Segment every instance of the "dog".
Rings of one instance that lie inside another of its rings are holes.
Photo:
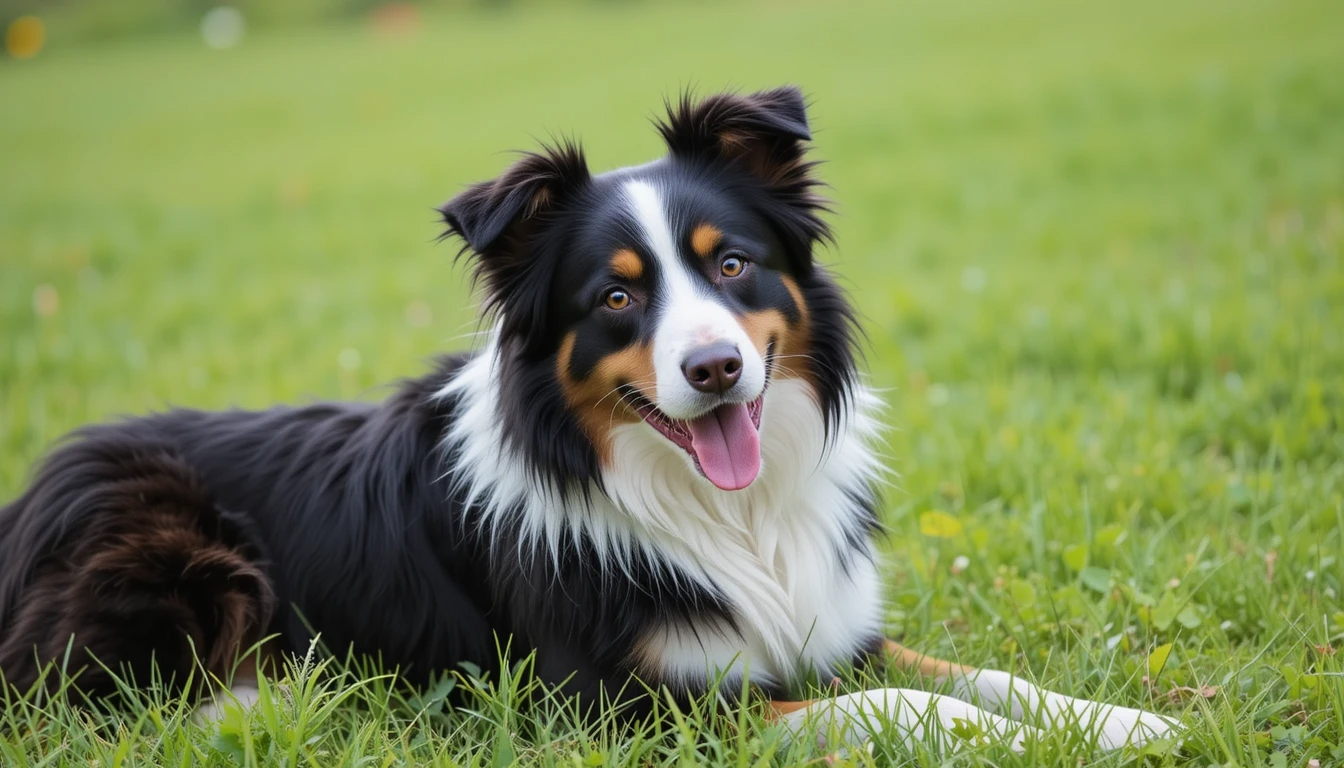
[[[465,662],[496,669],[501,641],[533,656],[537,677],[586,702],[615,701],[633,716],[649,713],[653,689],[685,702],[720,682],[721,692],[750,688],[791,729],[841,722],[860,739],[872,713],[916,739],[931,721],[949,728],[966,719],[1021,749],[1038,729],[1069,720],[1097,729],[1106,748],[1171,734],[1175,722],[1148,712],[1064,697],[1008,675],[933,659],[884,639],[881,580],[876,560],[879,403],[858,373],[856,312],[815,252],[830,236],[802,93],[786,88],[673,100],[656,124],[668,154],[645,165],[592,174],[579,145],[566,140],[520,156],[499,178],[468,187],[440,209],[447,236],[460,238],[482,293],[486,340],[475,354],[440,357],[426,376],[406,381],[382,404],[347,403],[222,412],[179,410],[81,429],[46,458],[26,492],[0,511],[0,672],[20,691],[41,686],[44,666],[67,657],[79,689],[96,698],[116,694],[115,674],[182,682],[200,665],[246,705],[264,656],[303,652],[317,636],[329,649],[376,655],[415,685]],[[784,701],[790,686],[875,659],[914,669],[948,689],[948,695],[885,688],[814,701]]]

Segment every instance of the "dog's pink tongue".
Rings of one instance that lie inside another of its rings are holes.
[[[725,404],[702,416],[689,422],[692,439],[692,448],[706,477],[720,489],[733,491],[745,488],[754,481],[760,471],[760,448],[758,432],[752,421],[746,404]]]

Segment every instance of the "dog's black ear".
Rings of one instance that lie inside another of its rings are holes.
[[[811,139],[803,95],[796,87],[788,86],[746,95],[728,93],[713,95],[697,102],[687,93],[676,102],[667,104],[667,117],[656,123],[659,131],[673,155],[712,157],[742,163],[758,175],[769,178],[781,168],[799,160],[804,150],[802,143]]]
[[[566,141],[524,154],[497,179],[473,185],[439,208],[447,229],[443,236],[459,236],[465,244],[464,251],[474,256],[477,280],[486,286],[485,309],[493,312],[505,307],[503,333],[524,335],[530,343],[536,341],[537,329],[544,327],[545,292],[549,282],[550,260],[539,256],[537,243],[548,218],[590,181],[590,175],[582,149],[575,143]]]
[[[696,102],[688,93],[667,104],[667,116],[655,123],[672,155],[730,164],[763,181],[773,203],[772,217],[785,235],[796,267],[804,271],[811,268],[811,246],[818,240],[830,239],[829,228],[819,215],[828,210],[826,201],[815,191],[823,184],[814,176],[815,163],[805,159],[806,143],[811,138],[805,100],[799,88],[787,86],[745,95],[729,93],[713,95]]]
[[[459,235],[471,250],[485,257],[513,225],[526,222],[558,204],[588,181],[590,176],[582,149],[573,142],[562,142],[535,152],[525,153],[497,179],[473,185],[438,209],[448,227],[447,235]]]

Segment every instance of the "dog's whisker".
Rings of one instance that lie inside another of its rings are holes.
[[[653,380],[647,381],[634,381],[618,385],[609,391],[593,404],[594,408],[600,405],[605,400],[613,394],[626,390],[634,390],[636,394],[640,394],[638,390],[642,388],[657,383]]]

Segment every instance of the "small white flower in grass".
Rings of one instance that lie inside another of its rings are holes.
[[[976,294],[981,293],[987,285],[988,279],[987,273],[983,268],[973,265],[965,268],[962,273],[961,278],[961,283],[964,290],[969,293]]]
[[[946,404],[950,398],[950,394],[946,386],[939,384],[932,384],[927,388],[926,396],[928,403],[933,406],[941,406]]]
[[[953,560],[950,571],[954,575],[959,575],[968,569],[971,560],[965,555],[959,555]]]
[[[1172,278],[1166,283],[1165,292],[1168,303],[1178,306],[1186,303],[1187,293],[1184,283],[1178,279]]]
[[[202,38],[208,47],[218,50],[232,48],[242,41],[246,28],[246,22],[241,11],[232,6],[222,5],[211,9],[203,16],[200,29]]]
[[[343,370],[352,371],[359,369],[362,363],[362,359],[359,350],[352,348],[346,348],[341,351],[338,356],[338,364]]]

